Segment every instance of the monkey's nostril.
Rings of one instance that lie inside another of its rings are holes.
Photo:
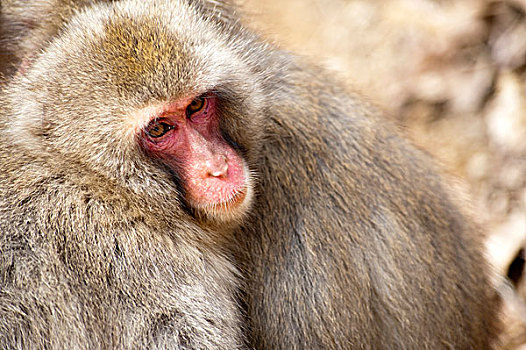
[[[226,157],[224,155],[220,155],[214,159],[207,160],[206,163],[207,170],[209,175],[213,177],[226,177],[228,170],[228,165]]]
[[[210,175],[214,177],[221,177],[226,175],[227,171],[227,165],[225,165],[224,171],[223,169],[218,171],[210,172]]]

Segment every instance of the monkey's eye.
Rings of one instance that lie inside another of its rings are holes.
[[[187,116],[189,117],[193,114],[203,110],[206,108],[207,104],[207,99],[204,97],[199,97],[195,99],[188,105],[188,106],[186,110]]]
[[[169,124],[165,122],[157,120],[153,120],[147,127],[146,131],[151,138],[157,138],[161,137],[167,133],[169,131],[175,128],[174,125]]]

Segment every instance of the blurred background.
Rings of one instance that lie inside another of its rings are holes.
[[[437,157],[449,173],[463,180],[473,203],[473,210],[488,231],[488,252],[499,272],[509,275],[522,295],[526,296],[523,276],[526,230],[526,0],[502,1],[476,0],[238,0],[250,19],[249,25],[280,46],[309,57],[316,62],[338,72],[343,81],[350,87],[361,92],[383,108],[389,116],[404,128],[413,140]],[[510,348],[526,341],[518,338],[509,340]]]

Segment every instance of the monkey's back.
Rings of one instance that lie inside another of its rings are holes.
[[[253,343],[259,348],[286,349],[300,348],[323,349],[361,348],[366,349],[487,349],[496,331],[497,299],[489,282],[489,268],[483,256],[481,235],[451,199],[445,184],[427,155],[410,144],[371,107],[356,96],[346,94],[331,80],[323,81],[324,73],[310,67],[296,68],[293,64],[280,72],[276,79],[286,75],[289,82],[273,93],[278,99],[268,110],[270,122],[264,145],[258,204],[249,224],[243,228],[238,240],[246,242],[239,253],[249,276],[247,299],[248,311],[254,322],[251,326]],[[249,251],[257,257],[247,257],[243,251]]]

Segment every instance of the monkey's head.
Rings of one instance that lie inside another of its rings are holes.
[[[7,89],[13,116],[8,130],[13,140],[50,157],[59,157],[91,169],[115,181],[119,181],[135,192],[166,197],[172,195],[202,221],[224,224],[239,221],[249,209],[253,194],[253,181],[250,169],[261,137],[262,103],[261,82],[250,65],[250,52],[243,52],[243,41],[250,39],[237,23],[219,17],[225,9],[214,12],[209,7],[217,2],[196,2],[192,5],[182,0],[145,1],[141,0],[124,0],[116,2],[103,1],[75,10],[71,18],[65,20],[40,51],[28,59]]]

